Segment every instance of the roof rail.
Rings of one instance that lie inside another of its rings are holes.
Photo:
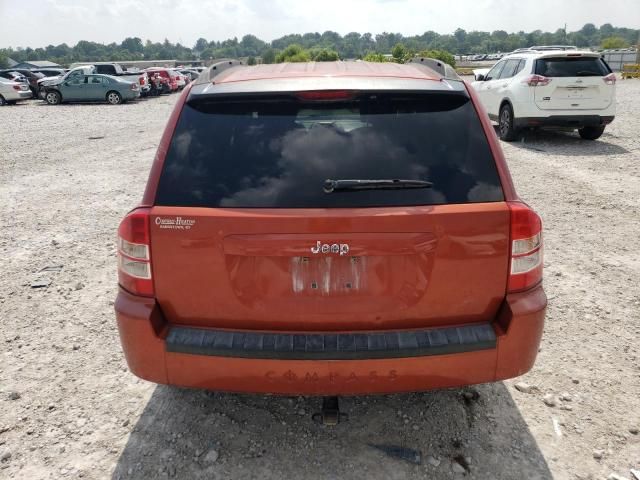
[[[522,48],[519,48],[509,53],[511,54],[516,53],[536,52],[551,51],[560,51],[577,50],[577,46],[563,45],[542,45],[540,46],[534,46]]]
[[[216,62],[209,67],[206,71],[208,75],[201,74],[197,79],[197,83],[205,83],[212,82],[217,75],[230,68],[244,65],[242,61],[235,59],[224,59]]]
[[[461,80],[454,68],[448,64],[442,61],[433,58],[421,57],[415,57],[405,63],[408,63],[422,66],[438,74],[442,77],[446,79],[455,80]]]
[[[533,46],[529,48],[540,51],[551,50],[578,50],[577,46],[571,45],[540,45],[536,46]]]

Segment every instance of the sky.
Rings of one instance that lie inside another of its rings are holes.
[[[459,0],[453,1],[411,0],[0,0],[0,48],[22,46],[41,47],[63,43],[73,45],[81,39],[103,43],[120,42],[125,38],[137,36],[144,40],[161,41],[165,39],[191,47],[200,36],[210,40],[222,40],[251,33],[267,42],[289,33],[335,31],[343,35],[352,31],[378,33],[386,31],[408,35],[420,34],[430,30],[440,33],[451,33],[456,29],[491,31],[500,29],[510,32],[539,30],[554,31],[566,23],[569,31],[579,30],[585,23],[593,23],[597,26],[607,23],[630,28],[640,28],[640,0],[543,0],[527,1],[505,0]]]

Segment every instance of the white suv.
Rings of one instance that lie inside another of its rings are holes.
[[[582,139],[595,140],[601,136],[607,124],[613,121],[615,114],[615,89],[616,77],[598,53],[582,51],[539,51],[532,50],[513,53],[505,57],[484,75],[477,75],[477,80],[472,84],[491,119],[498,122],[500,139],[507,141],[517,140],[521,129],[529,127],[549,127],[577,129]]]

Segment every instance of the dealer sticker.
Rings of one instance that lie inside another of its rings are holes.
[[[186,219],[179,216],[175,217],[155,217],[155,224],[159,226],[160,229],[187,230],[191,229],[191,227],[195,225],[196,221],[195,219]]]

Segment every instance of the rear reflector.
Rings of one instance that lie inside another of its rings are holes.
[[[541,234],[539,233],[531,237],[524,239],[513,240],[512,245],[512,255],[523,255],[531,252],[537,249],[541,244]]]
[[[154,296],[154,290],[152,276],[150,250],[149,217],[149,209],[141,208],[129,213],[122,221],[118,230],[118,270],[119,284],[131,293],[143,296]]]
[[[149,253],[148,245],[131,243],[127,241],[122,238],[118,238],[118,243],[119,251],[131,258],[146,260],[150,260],[148,251]]]
[[[542,259],[540,249],[528,255],[524,255],[520,257],[513,257],[511,265],[511,275],[520,274],[528,272],[540,265],[541,259]]]
[[[518,202],[508,202],[511,214],[511,251],[508,292],[516,292],[526,290],[536,285],[542,280],[543,260],[542,224],[539,216],[525,204]]]
[[[325,91],[312,91],[300,92],[295,95],[301,100],[322,101],[332,101],[343,100],[353,98],[356,92],[352,91],[344,90],[329,90]]]
[[[150,266],[148,262],[135,261],[120,254],[119,259],[119,268],[129,275],[139,278],[146,279],[150,279],[151,277]]]
[[[551,81],[551,79],[547,77],[541,75],[533,74],[525,78],[522,82],[530,86],[544,86],[548,85]]]

